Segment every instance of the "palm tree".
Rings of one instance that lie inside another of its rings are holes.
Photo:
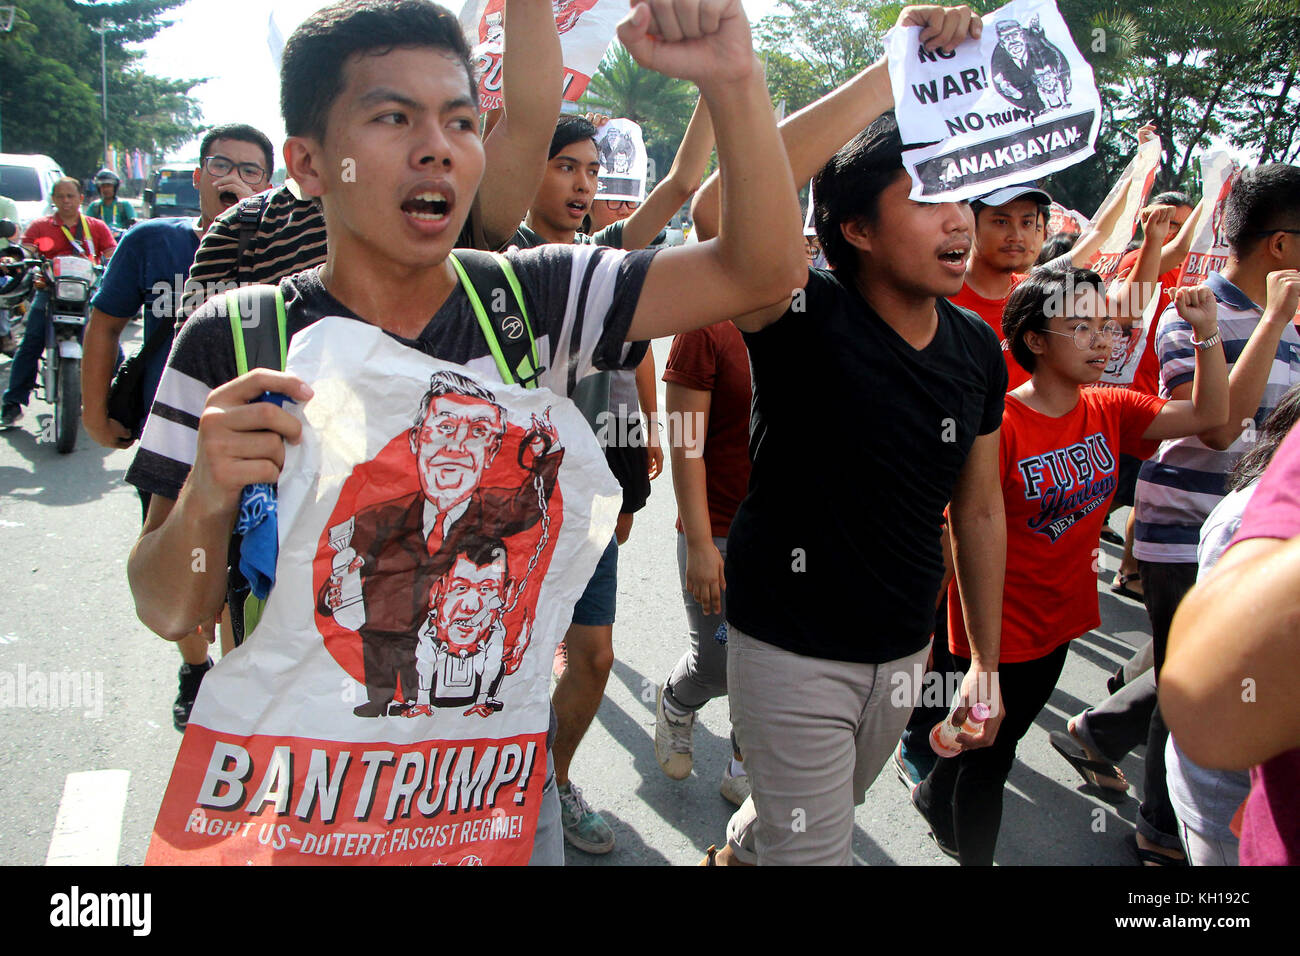
[[[660,175],[667,171],[684,134],[698,95],[694,85],[686,81],[665,76],[639,66],[622,45],[615,42],[605,56],[579,104],[585,110],[604,113],[616,118],[627,118],[641,125],[648,155],[652,158]]]
[[[697,94],[692,84],[641,67],[620,43],[615,42],[603,58],[597,73],[593,76],[581,104],[616,117],[625,117],[643,126],[673,126],[679,118],[683,132],[694,105]]]

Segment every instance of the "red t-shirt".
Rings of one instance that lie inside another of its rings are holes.
[[[78,256],[102,262],[117,244],[108,227],[103,221],[93,217],[85,217],[85,223],[89,228],[91,241],[94,249],[94,256],[89,255],[81,220],[72,227],[66,228],[58,217],[54,215],[33,221],[28,227],[20,242],[35,247],[37,239],[48,238],[54,242],[52,249],[41,254],[51,259],[58,256]],[[82,248],[77,248],[68,238],[69,234]]]
[[[748,447],[751,399],[750,357],[740,332],[731,321],[674,336],[662,380],[689,388],[712,393],[704,444],[708,506],[713,537],[726,537],[735,514],[747,491],[750,472]],[[680,515],[676,525],[678,532],[683,531]],[[693,423],[683,422],[683,428],[693,427]]]
[[[1080,388],[1078,405],[1058,419],[1034,411],[1012,395],[1007,396],[1000,436],[1001,479],[1007,522],[1007,554],[1002,615],[1001,661],[1012,663],[1039,659],[1100,624],[1097,598],[1096,543],[1118,480],[1118,459],[1121,452],[1145,459],[1158,445],[1141,437],[1166,401],[1126,389]],[[951,650],[967,658],[970,654],[955,583],[950,587],[948,609]]]
[[[1029,380],[1030,374],[1022,368],[1009,351],[1007,342],[1003,335],[1002,328],[1003,312],[1011,292],[1024,277],[1023,275],[1012,275],[1013,283],[1007,297],[995,300],[986,298],[978,294],[965,281],[959,294],[948,298],[951,303],[976,313],[994,330],[1001,344],[1003,356],[1006,362],[1008,373],[1008,392]]]
[[[1300,748],[1283,752],[1251,770],[1251,789],[1242,818],[1240,861],[1242,865],[1300,865],[1300,810],[1295,796],[1300,789]],[[1241,523],[1232,543],[1255,538],[1291,539],[1300,534],[1300,428],[1293,428],[1274,456],[1244,512]]]
[[[1160,364],[1156,354],[1155,331],[1159,318],[1172,301],[1171,291],[1176,285],[1180,269],[1177,267],[1160,276],[1161,287],[1153,319],[1144,329],[1142,351],[1129,388],[1154,396],[1159,394],[1159,372]],[[1117,282],[1126,277],[1135,265],[1140,250],[1134,249],[1121,258]]]

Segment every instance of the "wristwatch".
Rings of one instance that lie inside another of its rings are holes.
[[[1194,332],[1191,338],[1191,344],[1199,351],[1205,351],[1221,343],[1222,339],[1220,332],[1216,329],[1215,333],[1204,340],[1198,341]]]

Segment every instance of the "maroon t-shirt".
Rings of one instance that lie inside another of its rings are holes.
[[[750,472],[749,439],[751,388],[749,356],[742,335],[732,322],[728,321],[675,336],[666,364],[662,380],[693,389],[712,393],[703,453],[706,470],[707,498],[713,537],[726,537],[735,514],[747,491]],[[676,525],[678,532],[684,530],[679,515]],[[693,423],[683,422],[683,429],[693,427]]]
[[[1239,856],[1242,865],[1300,865],[1300,803],[1296,796],[1300,791],[1300,747],[1282,753],[1251,770],[1251,790],[1244,810]],[[1300,428],[1294,428],[1279,448],[1264,474],[1243,515],[1242,521],[1232,543],[1260,537],[1288,540],[1300,535]]]

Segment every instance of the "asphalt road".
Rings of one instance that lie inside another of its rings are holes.
[[[0,857],[8,864],[46,863],[68,774],[106,769],[129,772],[119,838],[111,811],[102,823],[118,863],[141,864],[180,738],[169,720],[179,658],[175,650],[138,623],[127,588],[124,563],[140,524],[138,498],[122,480],[134,452],[102,450],[83,432],[74,453],[63,456],[38,439],[41,418],[52,409],[35,399],[19,427],[0,433],[0,536],[4,569],[0,576],[0,775]],[[661,476],[620,557],[616,658],[604,703],[575,761],[571,776],[616,830],[617,847],[603,858],[568,849],[567,862],[574,865],[695,864],[709,843],[721,843],[731,809],[716,789],[729,754],[727,702],[711,701],[696,724],[696,775],[677,783],[661,774],[653,754],[654,689],[689,644],[675,557],[674,504],[670,473]],[[1048,732],[1063,729],[1066,718],[1105,695],[1105,679],[1146,637],[1147,617],[1139,604],[1112,595],[1101,586],[1102,626],[1073,643],[1062,680],[1021,747],[1007,788],[998,864],[1131,864],[1124,842],[1138,806],[1133,796],[1110,804],[1088,789],[1048,744]],[[855,814],[854,857],[864,864],[953,864],[936,850],[891,768],[886,767]],[[1141,750],[1121,764],[1130,780],[1141,786]],[[139,325],[131,325],[125,344],[128,352],[139,346]],[[1107,568],[1118,565],[1117,549],[1103,544]],[[62,686],[43,700],[32,687]],[[63,852],[80,838],[74,833],[60,839]],[[660,365],[668,352],[665,340],[655,346]],[[80,686],[81,700],[71,707],[69,689]],[[856,627],[869,622],[870,609],[859,610]],[[8,377],[8,359],[0,359],[0,380]],[[4,697],[4,685],[28,690]]]

